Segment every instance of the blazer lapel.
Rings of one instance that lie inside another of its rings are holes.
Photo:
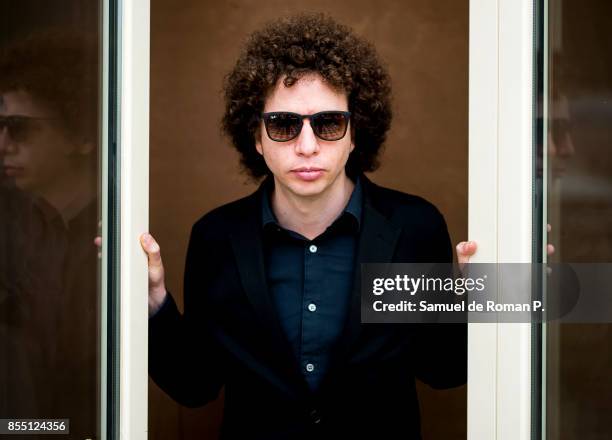
[[[233,252],[236,260],[241,282],[247,297],[257,316],[261,326],[269,336],[270,351],[276,359],[275,366],[288,377],[294,379],[302,392],[308,392],[308,385],[300,371],[299,365],[293,354],[291,347],[285,336],[274,306],[271,300],[266,280],[266,274],[264,262],[261,214],[261,198],[264,193],[267,180],[262,183],[257,191],[249,197],[249,203],[241,226],[232,233],[230,239]]]

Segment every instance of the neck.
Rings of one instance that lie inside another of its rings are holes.
[[[271,198],[272,208],[277,219],[283,228],[292,230],[311,240],[325,231],[341,213],[347,204],[355,185],[344,173],[337,177],[330,187],[320,194],[313,196],[300,196],[283,187],[275,180],[275,187]]]
[[[62,217],[66,224],[80,213],[79,212],[93,200],[95,199],[97,192],[96,187],[96,183],[88,169],[82,169],[70,174],[61,179],[56,180],[54,185],[45,188],[37,194],[57,210]]]

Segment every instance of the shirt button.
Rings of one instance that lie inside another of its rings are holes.
[[[310,413],[310,418],[313,424],[319,424],[321,421],[320,412],[315,409],[313,409]]]
[[[315,312],[317,308],[315,304],[314,303],[310,303],[308,306],[308,310],[311,312]]]
[[[317,251],[317,246],[315,245],[310,245],[309,250],[312,253],[316,253]]]
[[[312,363],[307,363],[306,365],[306,369],[309,373],[310,372],[314,371],[315,367]]]

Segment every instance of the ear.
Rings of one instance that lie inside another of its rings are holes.
[[[255,134],[256,146],[256,148],[259,154],[263,156],[263,149],[261,141],[261,131],[259,128]]]

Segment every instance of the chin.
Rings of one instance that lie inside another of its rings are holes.
[[[17,176],[14,180],[15,187],[23,191],[31,193],[36,193],[38,188],[37,189],[36,181],[33,181],[25,176]]]
[[[303,196],[314,196],[322,193],[324,188],[319,185],[296,185],[291,187],[292,191],[296,194]]]
[[[289,182],[288,186],[292,192],[298,195],[303,196],[312,196],[317,195],[323,192],[327,186],[323,178],[317,181],[313,181],[309,182],[299,180],[295,181]]]

